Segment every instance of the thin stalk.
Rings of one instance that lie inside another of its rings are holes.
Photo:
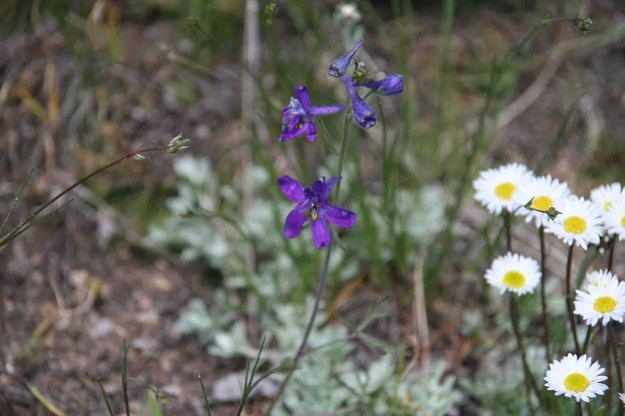
[[[586,335],[584,340],[582,349],[582,353],[585,354],[587,353],[590,342],[592,338],[593,333],[594,335],[593,327],[589,326],[587,330]]]
[[[547,275],[546,268],[546,257],[545,244],[544,227],[542,223],[538,230],[540,243],[541,265],[540,263],[541,271],[541,295],[542,317],[544,328],[543,341],[545,349],[545,356],[548,366],[551,361],[550,348],[550,342],[549,325],[547,309],[546,292],[545,288]]]
[[[0,247],[1,247],[20,233],[23,227],[24,227],[30,223],[46,209],[62,197],[70,192],[75,188],[102,172],[109,169],[125,160],[128,160],[142,153],[161,151],[165,151],[167,148],[152,148],[135,151],[122,156],[107,164],[99,168],[80,179],[69,187],[63,190],[39,208],[36,211],[6,234],[0,238]]]
[[[576,416],[583,416],[583,413],[582,406],[581,402],[577,402],[576,405]]]
[[[576,320],[574,314],[574,310],[573,295],[571,287],[571,275],[572,261],[574,248],[574,244],[572,242],[569,247],[567,259],[566,272],[566,304],[567,308],[568,316],[575,345],[576,354],[580,356],[580,351],[581,351],[577,333]]]
[[[619,356],[614,337],[613,327],[612,322],[609,322],[607,326],[608,340],[614,363],[615,371],[617,380],[618,392],[623,394],[623,382],[621,368],[621,364]],[[618,406],[619,411],[618,412],[619,416],[624,416],[624,407],[620,402]]]
[[[510,252],[512,251],[511,234],[511,214],[508,210],[504,210],[502,215],[503,215],[504,226],[506,242],[506,249],[509,253]]]
[[[613,234],[609,243],[608,263],[607,266],[608,271],[612,272],[613,265],[614,255],[616,243],[616,238],[617,238],[616,234]]]
[[[306,326],[302,340],[292,361],[291,365],[280,386],[266,414],[271,414],[271,412],[282,396],[300,360],[304,354],[308,339],[313,328],[318,311],[321,298],[326,286],[329,274],[329,263],[334,243],[330,243],[326,253],[319,283],[316,290],[313,310]],[[350,118],[348,113],[346,113],[343,129],[343,135],[340,150],[337,171],[337,176],[341,176],[346,149]],[[339,197],[341,181],[336,184],[336,194],[337,202]]]
[[[522,338],[519,321],[519,315],[517,302],[514,294],[510,294],[510,298],[509,311],[514,334],[519,352],[522,360],[525,382],[529,384],[531,389],[536,395],[539,401],[542,402],[542,397],[538,386],[532,374],[528,364],[526,350]],[[503,217],[506,240],[506,248],[509,253],[512,250],[511,235],[511,213],[507,210],[503,210]],[[528,403],[532,404],[528,393]]]
[[[527,383],[529,383],[531,389],[536,395],[539,401],[542,403],[542,397],[536,381],[531,372],[527,359],[526,349],[525,348],[520,331],[519,324],[519,317],[517,301],[514,294],[510,294],[510,300],[509,309],[513,330],[519,351],[521,356],[524,374]]]

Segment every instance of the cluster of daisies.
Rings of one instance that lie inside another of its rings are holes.
[[[625,240],[625,190],[617,183],[598,187],[591,192],[589,199],[573,195],[567,184],[549,176],[536,176],[523,165],[513,163],[481,172],[473,184],[476,192],[475,197],[490,213],[520,216],[525,216],[527,222],[532,222],[541,230],[552,234],[569,246],[571,254],[573,245],[587,251],[588,245],[597,245],[611,239]],[[583,287],[576,291],[573,314],[580,316],[588,326],[607,325],[611,321],[623,322],[625,315],[625,282],[619,281],[616,275],[607,270],[602,270],[588,273]],[[585,355],[570,354],[549,364],[545,379],[547,389],[561,395],[585,402],[605,392],[609,388],[603,383],[607,378],[599,364]],[[486,281],[502,293],[509,292],[513,295],[532,293],[542,278],[540,265],[535,259],[509,252],[494,260],[485,275]]]

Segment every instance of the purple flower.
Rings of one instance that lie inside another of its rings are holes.
[[[314,122],[314,118],[320,116],[335,113],[344,109],[344,105],[316,106],[312,106],[309,94],[306,87],[300,85],[294,88],[294,97],[292,97],[288,106],[283,109],[282,124],[282,131],[280,137],[280,141],[289,141],[306,133],[307,138],[310,142],[314,142],[316,137],[317,130]]]
[[[328,226],[328,222],[342,228],[352,228],[356,222],[356,214],[346,209],[335,206],[328,203],[328,197],[334,186],[340,179],[340,177],[333,177],[326,181],[324,177],[317,179],[310,187],[304,188],[297,180],[285,175],[278,178],[278,183],[284,195],[292,202],[296,203],[295,207],[290,211],[285,220],[283,235],[287,238],[294,238],[299,235],[306,222],[310,219],[312,239],[318,249],[328,246],[331,242],[332,237]]]
[[[362,42],[363,41],[359,40],[343,55],[332,62],[329,67],[329,74],[334,77],[338,78],[343,76],[346,72],[354,56],[358,50],[361,46]]]
[[[399,74],[393,74],[387,76],[381,80],[355,84],[358,86],[363,86],[367,88],[376,90],[380,94],[386,96],[391,96],[400,94],[404,89],[404,85],[403,76]]]
[[[376,123],[376,114],[369,104],[359,96],[355,85],[348,75],[344,75],[342,78],[350,98],[355,121],[360,126],[366,129],[373,127]]]

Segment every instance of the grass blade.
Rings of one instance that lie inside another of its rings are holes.
[[[55,416],[66,416],[66,414],[57,407],[47,398],[33,385],[27,382],[26,381],[26,386],[31,393],[40,403],[47,411],[51,413]]]
[[[101,389],[101,392],[106,405],[109,416],[114,416],[114,411],[113,413],[112,407],[107,394],[102,383],[100,378],[98,378],[97,381]]]

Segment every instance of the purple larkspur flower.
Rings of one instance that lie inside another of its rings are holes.
[[[348,68],[356,53],[362,45],[362,41],[359,40],[343,55],[332,62],[329,67],[329,74],[336,78],[342,77],[346,73]]]
[[[385,96],[391,96],[400,94],[404,89],[404,83],[403,76],[399,74],[393,74],[387,76],[381,80],[365,82],[356,84],[358,86],[362,86],[374,90],[378,93]]]
[[[370,105],[363,99],[359,95],[356,86],[348,75],[344,75],[342,78],[350,98],[355,122],[360,126],[366,129],[373,127],[376,123],[376,114]]]
[[[328,226],[328,222],[342,228],[350,228],[355,225],[357,215],[353,212],[346,209],[329,204],[328,197],[334,186],[340,179],[340,177],[333,177],[326,181],[324,177],[318,179],[309,187],[304,188],[297,180],[285,175],[277,180],[283,194],[292,202],[296,203],[295,207],[290,211],[285,220],[283,233],[286,238],[294,238],[299,235],[306,222],[310,221],[313,244],[319,249],[327,246],[331,243],[332,237]]]
[[[290,141],[301,135],[305,134],[310,142],[314,142],[316,137],[317,131],[314,121],[315,117],[336,113],[344,109],[345,106],[341,104],[325,106],[312,106],[309,93],[306,87],[299,85],[294,88],[294,97],[292,97],[288,106],[283,109],[282,124],[282,129],[280,137],[280,141]]]

